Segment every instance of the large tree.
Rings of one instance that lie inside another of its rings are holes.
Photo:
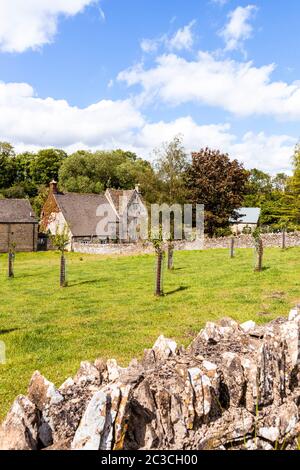
[[[192,203],[204,204],[205,216],[205,228],[207,233],[211,236],[215,234],[220,230],[228,226],[229,217],[235,217],[235,210],[241,206],[246,192],[246,186],[249,174],[237,160],[230,160],[229,156],[217,150],[206,148],[192,154],[192,162],[189,166],[186,173],[186,184],[189,191],[189,198]]]
[[[157,180],[156,176],[150,163],[139,158],[134,153],[119,150],[113,151],[99,151],[95,152],[79,151],[73,154],[66,159],[62,165],[59,172],[59,177],[60,187],[64,190],[76,192],[90,192],[99,193],[108,188],[123,189],[132,189],[138,182],[146,200],[151,199],[155,193]]]
[[[57,181],[59,170],[62,164],[67,157],[67,153],[59,149],[51,148],[49,149],[44,149],[39,151],[36,156],[32,158],[30,169],[31,177],[35,184],[49,184],[51,180],[55,179]]]

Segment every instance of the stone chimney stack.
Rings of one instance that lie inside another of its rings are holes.
[[[50,183],[50,193],[57,194],[58,192],[57,186],[57,182],[54,180],[53,179]]]

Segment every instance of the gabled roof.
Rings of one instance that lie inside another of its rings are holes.
[[[126,208],[126,203],[128,204],[132,198],[136,191],[134,190],[123,190],[107,189],[105,194],[108,198],[112,202],[118,216],[119,217],[121,217],[123,213]]]
[[[104,204],[109,206],[109,203],[104,194],[91,194],[69,193],[53,193],[54,196],[59,208],[62,212],[67,223],[74,237],[75,236],[97,236],[97,225],[101,219],[101,217],[96,215],[98,207]]]
[[[34,213],[29,200],[25,199],[0,199],[0,223],[33,223],[37,225],[38,221]]]
[[[230,218],[230,223],[249,224],[257,224],[259,220],[261,209],[259,208],[249,208],[243,207],[235,211],[238,213],[238,218],[234,220],[235,219]]]

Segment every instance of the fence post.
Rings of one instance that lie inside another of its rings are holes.
[[[261,238],[259,238],[256,240],[256,244],[257,262],[255,269],[255,271],[260,272],[262,271],[263,265],[263,243]]]
[[[158,296],[163,296],[163,258],[164,254],[162,249],[161,248],[157,250],[156,260],[156,264],[155,289],[155,295]]]
[[[287,229],[283,228],[282,233],[282,250],[285,250],[286,248],[286,230]]]
[[[14,254],[10,251],[9,250],[8,257],[8,276],[9,278],[13,278],[14,276],[14,268],[13,264],[14,258]]]
[[[174,248],[173,244],[170,241],[168,244],[168,270],[173,270],[174,264],[173,262]]]
[[[62,252],[61,256],[60,273],[60,287],[65,287],[67,286],[66,279],[66,262],[64,254]]]
[[[235,242],[234,237],[231,237],[230,244],[230,258],[234,258],[234,246]]]

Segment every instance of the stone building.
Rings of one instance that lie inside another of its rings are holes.
[[[106,243],[111,241],[118,242],[127,242],[132,243],[138,241],[139,225],[147,216],[147,211],[140,194],[138,186],[134,189],[130,190],[121,190],[107,189],[104,193],[100,194],[65,193],[59,192],[55,181],[50,182],[50,192],[42,210],[40,228],[42,232],[54,234],[58,231],[61,231],[64,226],[68,227],[70,242],[68,247],[71,251],[73,242],[85,242]]]
[[[15,247],[15,251],[26,251],[28,252],[37,250],[38,230],[38,221],[28,200],[24,199],[0,199],[0,252],[8,252],[10,248]]]

